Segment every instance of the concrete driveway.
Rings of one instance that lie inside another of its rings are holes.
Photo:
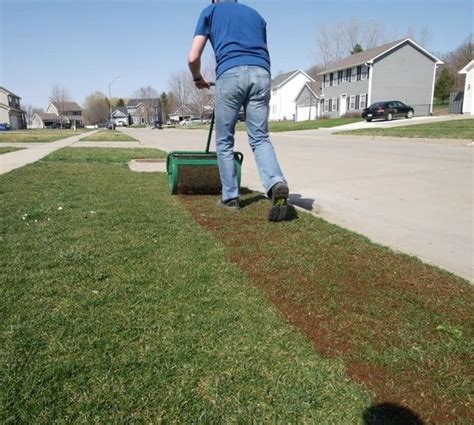
[[[305,208],[331,222],[365,235],[374,241],[417,257],[474,281],[473,255],[473,167],[474,151],[467,141],[431,141],[427,140],[340,136],[314,130],[308,132],[276,133],[272,135],[272,140],[291,189],[291,201]],[[161,131],[148,129],[122,129],[127,133],[140,140],[143,146],[158,147],[166,151],[187,149],[204,150],[207,131],[170,129]],[[256,190],[262,190],[252,154],[248,146],[245,133],[237,133],[236,148],[244,153],[243,185]]]

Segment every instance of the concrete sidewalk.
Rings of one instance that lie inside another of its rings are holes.
[[[331,222],[365,235],[374,241],[417,257],[474,281],[473,218],[474,203],[473,180],[474,149],[466,140],[422,142],[416,139],[398,141],[394,138],[329,135],[318,138],[303,136],[296,137],[291,133],[274,133],[271,138],[290,187],[292,202]],[[166,151],[179,150],[204,150],[207,134],[206,130],[184,130],[170,129],[157,132],[146,129],[121,129],[141,141],[143,146],[160,148]],[[236,136],[236,149],[244,153],[242,185],[258,191],[263,191],[253,157],[244,132],[238,132]]]
[[[28,148],[0,155],[0,174],[4,174],[16,169],[35,162],[55,151],[64,147],[70,146],[77,142],[82,138],[86,136],[85,133],[73,136],[53,142],[39,143],[34,144],[30,143],[26,143],[22,144],[18,143],[2,143],[0,146],[9,146],[26,147]],[[86,133],[89,135],[96,133],[96,131]]]

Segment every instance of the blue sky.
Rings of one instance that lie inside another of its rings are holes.
[[[74,99],[81,104],[87,95],[96,90],[107,93],[109,81],[119,74],[123,77],[113,84],[112,96],[130,97],[139,87],[149,85],[160,91],[168,89],[168,80],[171,73],[186,69],[186,57],[192,38],[196,20],[201,10],[211,2],[204,0],[0,0],[1,53],[0,62],[0,84],[21,96],[23,104],[29,103],[39,107],[46,107],[52,86],[58,84],[66,86]],[[402,34],[410,27],[427,28],[431,35],[428,49],[436,54],[442,54],[457,47],[473,30],[473,8],[471,0],[398,0],[390,2],[383,0],[360,1],[356,0],[321,1],[317,0],[241,0],[241,2],[257,9],[268,22],[268,38],[274,73],[300,68],[306,69],[316,62],[316,35],[320,25],[355,18],[376,20],[386,26],[391,32]]]

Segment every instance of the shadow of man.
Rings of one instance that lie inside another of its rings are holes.
[[[294,205],[296,205],[306,210],[311,211],[312,211],[314,206],[315,200],[311,198],[303,198],[301,194],[295,194],[291,193],[289,197],[289,201]]]
[[[424,423],[420,417],[414,412],[408,408],[394,403],[385,402],[387,403],[376,404],[366,409],[363,415],[363,425],[424,425]]]

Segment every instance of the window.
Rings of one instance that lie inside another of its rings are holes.
[[[358,69],[354,68],[352,69],[351,70],[351,82],[355,82],[357,78],[357,70]]]
[[[366,80],[368,76],[367,73],[368,69],[367,67],[363,67],[362,70],[361,78],[362,80]]]
[[[367,95],[365,94],[361,94],[360,97],[360,101],[359,108],[361,109],[365,109],[366,107],[366,103]]]
[[[346,79],[349,83],[351,80],[351,71],[352,71],[351,69],[347,69],[346,72]]]
[[[337,100],[336,98],[332,98],[332,112],[338,111],[337,110]]]
[[[354,111],[352,110],[356,110],[355,109],[356,96],[352,95],[351,97],[350,95],[349,106],[349,110]]]
[[[361,79],[362,70],[362,66],[357,66],[357,81],[360,81]]]
[[[324,87],[329,87],[329,80],[328,75],[324,75]]]
[[[335,85],[333,84],[334,80],[334,75],[332,72],[330,75],[330,86],[331,86]]]
[[[344,72],[342,71],[338,71],[338,84],[341,84],[343,80],[343,76]]]
[[[329,99],[325,99],[324,102],[324,112],[329,112],[329,101],[330,101]]]

